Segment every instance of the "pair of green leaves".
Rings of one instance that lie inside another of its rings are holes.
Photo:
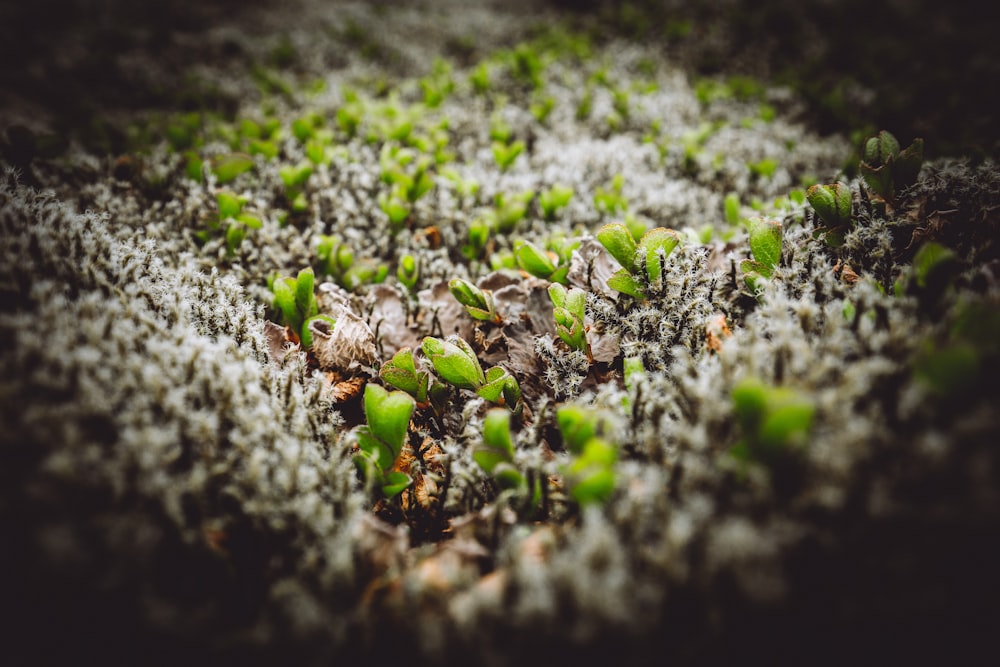
[[[499,324],[503,321],[496,310],[491,290],[482,290],[470,282],[456,277],[449,282],[449,290],[456,300],[465,307],[466,311],[475,319]]]
[[[307,268],[300,271],[296,277],[277,277],[272,280],[270,286],[274,296],[274,306],[281,311],[284,321],[299,337],[305,349],[312,347],[312,335],[309,329],[309,323],[320,318],[335,326],[335,320],[328,316],[319,314],[318,306],[313,289],[315,278],[312,268]]]
[[[845,235],[853,223],[852,214],[852,194],[848,184],[838,183],[823,185],[813,185],[807,190],[806,197],[809,203],[823,222],[824,226],[817,229],[817,236],[822,236],[829,247],[838,247],[843,244]]]
[[[560,407],[555,415],[565,448],[575,456],[563,471],[571,496],[581,505],[605,503],[610,497],[617,485],[613,467],[617,459],[617,449],[599,435],[604,426],[604,419],[600,413],[578,405],[568,404]]]
[[[612,223],[604,226],[597,232],[597,239],[619,263],[623,267],[608,280],[608,284],[611,288],[638,299],[646,298],[648,289],[660,285],[665,260],[680,242],[680,236],[676,231],[660,227],[648,230],[637,243],[628,228],[620,223]]]
[[[750,248],[753,259],[746,259],[741,262],[741,270],[744,275],[744,280],[753,294],[758,294],[762,288],[762,281],[771,278],[781,258],[783,235],[783,229],[780,221],[754,217],[747,220]]]
[[[586,292],[577,288],[567,289],[559,283],[552,283],[548,291],[554,307],[553,314],[556,326],[556,334],[572,349],[587,352],[588,346],[584,321],[586,300]]]
[[[474,449],[472,455],[474,461],[487,473],[493,476],[503,489],[515,489],[524,487],[526,483],[525,476],[514,466],[514,448],[510,430],[510,414],[506,409],[494,408],[486,413],[483,426],[482,441]]]
[[[364,397],[364,408],[367,424],[359,428],[357,433],[359,452],[355,457],[355,462],[367,480],[377,480],[384,497],[391,498],[400,493],[413,482],[409,475],[392,469],[405,443],[410,419],[415,407],[414,399],[404,391],[389,392],[380,386],[369,383],[366,387]]]
[[[308,203],[305,197],[304,190],[306,183],[313,172],[313,165],[309,162],[304,161],[296,165],[286,165],[280,168],[279,174],[286,188],[286,197],[290,203],[292,211],[298,213],[304,211],[308,208]]]
[[[224,229],[227,249],[230,255],[234,254],[241,245],[246,235],[248,229],[258,229],[262,227],[262,221],[257,217],[243,211],[248,199],[229,191],[220,191],[216,196],[219,213],[217,221],[209,222],[209,231],[199,233],[197,237],[206,242],[212,233],[219,229]]]
[[[472,390],[488,401],[508,406],[511,410],[517,412],[521,406],[521,394],[519,385],[513,375],[500,366],[495,366],[484,372],[474,351],[464,339],[455,335],[444,340],[433,337],[425,337],[422,343],[422,350],[443,380],[457,387]]]
[[[492,150],[495,161],[502,172],[506,172],[511,168],[516,160],[523,152],[526,146],[524,142],[519,139],[508,144],[500,141],[494,141],[492,144]]]
[[[560,210],[564,208],[568,205],[574,194],[574,190],[570,187],[558,183],[553,185],[550,189],[542,191],[539,195],[539,204],[542,210],[543,216],[548,222],[554,220]]]
[[[917,138],[907,148],[902,150],[898,141],[890,132],[884,130],[866,140],[863,151],[863,158],[859,166],[860,173],[868,187],[875,193],[886,201],[894,203],[896,193],[916,182],[923,160],[923,139]]]

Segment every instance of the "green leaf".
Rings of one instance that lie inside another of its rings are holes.
[[[407,393],[400,391],[389,392],[376,384],[367,383],[364,396],[364,410],[368,423],[368,427],[375,438],[391,449],[393,461],[399,454],[405,441],[409,422],[415,407],[414,399]]]
[[[226,231],[226,242],[227,248],[230,253],[234,253],[241,245],[245,237],[245,228],[238,225],[230,225]]]
[[[237,222],[249,229],[260,229],[263,223],[260,218],[246,213],[241,213],[236,218]]]
[[[557,411],[557,424],[562,435],[564,444],[569,451],[575,453],[581,453],[585,443],[596,436],[598,428],[599,420],[593,411],[573,404],[560,406]]]
[[[757,264],[766,267],[766,273],[760,272],[767,277],[770,277],[781,258],[783,231],[781,222],[776,220],[770,220],[758,217],[748,219],[749,242],[752,254]]]
[[[646,295],[643,289],[627,270],[623,268],[618,271],[608,279],[608,286],[617,291],[628,295],[638,299],[644,299]]]
[[[251,169],[254,165],[253,159],[248,155],[241,153],[231,153],[214,157],[211,161],[212,170],[216,177],[218,183],[223,184],[228,183],[234,180],[240,175]]]
[[[392,498],[397,495],[410,486],[413,480],[408,474],[398,471],[394,471],[386,474],[384,478],[384,483],[381,488],[383,493],[386,498]]]
[[[504,462],[509,463],[513,462],[514,450],[510,432],[510,414],[506,409],[494,408],[487,412],[483,426],[482,444],[473,450],[473,459],[485,472],[492,473],[497,465]]]
[[[449,291],[466,309],[469,314],[476,319],[498,323],[501,319],[496,312],[491,291],[487,290],[481,290],[473,284],[460,278],[453,278],[449,283]]]
[[[230,218],[236,218],[240,213],[244,205],[244,199],[229,191],[221,191],[216,195],[220,221]]]
[[[887,165],[896,158],[900,151],[900,146],[898,141],[892,134],[884,130],[866,140],[864,151],[864,161],[873,167]]]
[[[311,317],[317,314],[318,309],[313,291],[315,279],[314,273],[312,267],[308,267],[299,271],[295,283],[295,305],[298,312],[303,320]]]
[[[611,223],[603,226],[597,233],[597,239],[629,274],[634,271],[637,247],[634,238],[627,228],[622,223]]]
[[[852,204],[852,199],[849,187],[841,182],[828,185],[813,185],[807,191],[806,197],[809,203],[823,221],[830,227],[837,227],[851,222]]]
[[[639,249],[645,253],[647,277],[650,283],[655,283],[661,278],[663,268],[662,260],[669,256],[673,250],[680,242],[680,236],[676,231],[660,227],[651,229],[644,233],[639,243]]]
[[[513,464],[505,462],[498,462],[492,470],[492,475],[502,489],[515,489],[524,487],[526,484],[526,480],[523,474],[521,474]]]
[[[961,396],[975,386],[983,360],[975,346],[967,343],[954,343],[940,349],[929,348],[916,357],[914,375],[927,385],[937,395],[941,397]]]
[[[302,319],[299,314],[295,302],[295,281],[290,278],[276,278],[272,285],[272,290],[274,294],[274,305],[281,310],[285,323],[290,326],[297,332],[301,327]]]
[[[491,368],[486,372],[485,383],[476,390],[479,395],[489,401],[500,403],[509,373],[501,367],[497,366]]]
[[[613,466],[617,458],[617,449],[599,438],[593,438],[587,441],[580,456],[570,464],[568,471],[571,496],[581,505],[607,502],[614,490],[616,483]]]
[[[379,476],[381,476],[383,471],[391,468],[395,460],[395,455],[389,445],[381,441],[372,431],[369,426],[362,426],[357,430],[358,443],[359,449],[363,454],[377,469]]]
[[[547,278],[555,271],[556,267],[545,251],[532,243],[525,241],[516,241],[514,248],[515,258],[521,269],[532,275],[543,279]]]
[[[450,340],[443,340],[432,337],[424,337],[422,344],[422,350],[431,362],[438,374],[446,381],[458,387],[475,390],[485,383],[486,377],[473,350],[464,340],[458,337],[454,337]]]
[[[863,179],[867,185],[873,192],[886,199],[891,200],[895,194],[895,190],[893,176],[891,169],[891,165],[885,165],[877,167],[873,167],[864,162],[859,165],[859,170]]]
[[[788,396],[782,403],[771,408],[760,426],[758,434],[759,443],[767,450],[784,449],[791,447],[804,445],[815,413],[815,407],[807,398],[795,396]]]

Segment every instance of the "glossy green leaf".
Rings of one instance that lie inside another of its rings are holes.
[[[864,161],[873,167],[877,167],[888,164],[897,157],[900,151],[900,144],[894,136],[887,131],[883,130],[876,135],[866,140],[864,150]]]
[[[646,295],[643,289],[639,284],[626,269],[620,269],[608,279],[608,286],[617,291],[628,295],[638,299],[644,299]]]
[[[369,382],[365,387],[364,408],[369,428],[374,437],[391,449],[393,461],[399,454],[405,441],[409,422],[415,407],[414,399],[407,393],[400,391],[389,392],[380,386]]]
[[[643,234],[638,247],[645,255],[647,276],[650,283],[656,283],[662,275],[663,267],[663,262],[680,242],[680,236],[676,231],[660,227],[649,230]]]
[[[637,246],[632,235],[622,223],[611,223],[603,226],[596,235],[597,239],[629,274],[634,271]]]
[[[473,459],[485,472],[492,473],[497,465],[504,462],[509,463],[513,461],[514,451],[510,430],[510,413],[505,409],[494,408],[487,412],[483,425],[482,443],[473,452]]]
[[[476,389],[484,384],[486,380],[485,375],[474,352],[462,338],[455,337],[450,340],[443,340],[432,337],[425,337],[422,343],[423,352],[431,362],[438,374],[446,381],[461,388]]]
[[[525,241],[516,241],[514,248],[515,259],[522,270],[532,275],[543,279],[547,278],[555,271],[556,267],[545,251],[532,243]]]
[[[766,267],[766,273],[760,272],[769,278],[780,261],[782,248],[783,230],[781,222],[776,220],[771,220],[758,217],[748,219],[749,242],[752,255],[757,264]]]

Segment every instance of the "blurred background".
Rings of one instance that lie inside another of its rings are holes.
[[[527,21],[551,20],[547,9],[561,12],[596,39],[624,38],[658,43],[695,75],[746,74],[793,87],[809,102],[811,124],[822,132],[863,133],[874,128],[888,128],[903,140],[924,136],[929,156],[957,155],[998,157],[1000,148],[995,102],[1000,76],[999,7],[994,3],[928,0],[867,1],[863,0],[800,0],[792,4],[778,0],[632,0],[626,3],[603,0],[503,1],[505,10],[520,6]],[[253,23],[254,11],[286,7],[292,17],[304,0],[161,0],[147,4],[124,0],[37,0],[0,4],[0,112],[5,125],[44,113],[57,132],[84,136],[93,130],[93,119],[106,109],[139,109],[181,105],[223,111],[233,100],[201,98],[183,89],[185,69],[208,59],[239,61],[243,56],[237,42],[213,41],[210,49],[192,48],[190,40],[178,41],[178,35],[198,36],[228,25],[237,30],[268,29]],[[131,56],[144,53],[158,58],[175,76],[142,78],[122,65]],[[370,2],[387,12],[397,5],[434,7],[437,0],[409,2]],[[112,128],[100,139],[114,149],[124,148]],[[306,4],[338,5],[337,0],[312,0]]]

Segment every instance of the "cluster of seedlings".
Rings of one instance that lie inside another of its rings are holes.
[[[24,176],[7,175],[0,203],[32,201],[16,178],[44,181],[81,209],[102,206],[155,238],[141,253],[120,237],[93,250],[89,227],[46,255],[44,270],[81,272],[80,286],[112,304],[81,350],[118,345],[125,357],[162,359],[188,387],[174,392],[152,372],[130,371],[127,384],[156,395],[138,418],[119,404],[80,421],[111,425],[114,465],[142,471],[115,493],[165,505],[172,548],[207,558],[237,584],[253,583],[256,628],[349,654],[355,644],[387,652],[387,632],[411,639],[422,656],[453,657],[483,649],[508,658],[503,637],[514,631],[583,645],[591,639],[644,631],[685,611],[685,595],[704,596],[699,624],[739,629],[741,604],[802,600],[786,587],[783,559],[801,539],[822,553],[837,522],[863,524],[908,493],[920,473],[943,486],[955,481],[922,468],[950,427],[950,409],[966,415],[955,479],[983,454],[977,443],[988,434],[976,393],[999,363],[993,218],[955,204],[956,191],[991,212],[999,179],[992,168],[924,162],[920,138],[904,149],[887,130],[864,139],[855,176],[837,139],[823,144],[781,120],[788,98],[745,76],[680,82],[645,50],[603,50],[585,35],[549,26],[490,54],[453,44],[465,58],[426,58],[415,77],[374,76],[367,64],[393,62],[393,51],[350,22],[339,35],[365,62],[348,76],[298,85],[293,42],[284,42],[248,78],[259,96],[233,116],[202,110],[137,117],[129,130],[133,150],[108,167],[107,182],[128,196],[109,196],[87,160],[59,162],[52,138],[13,127],[5,134]],[[10,257],[48,243],[20,219],[1,217]],[[4,270],[0,289],[28,312],[35,294],[59,293],[47,282],[33,292],[15,272]],[[895,447],[894,430],[913,436],[916,464],[904,470],[876,466]],[[65,455],[53,445],[55,471],[100,458],[84,446]],[[113,252],[131,257],[118,268],[87,269],[88,256]],[[164,255],[146,285],[135,274],[147,252]],[[0,334],[17,341],[24,313],[0,317]],[[157,348],[156,327],[200,342]],[[219,623],[225,641],[267,642]],[[84,183],[76,193],[57,182],[68,171]],[[41,205],[26,218],[64,219]],[[977,214],[972,241],[956,231]],[[162,442],[172,427],[180,444]]]

